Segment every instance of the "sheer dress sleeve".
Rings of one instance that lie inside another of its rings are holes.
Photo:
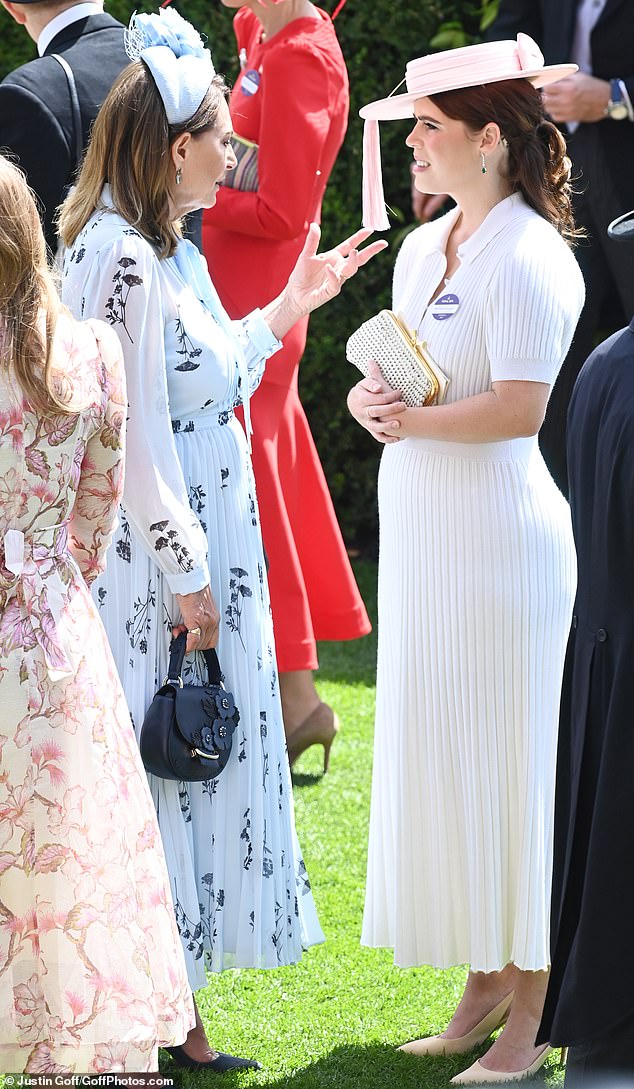
[[[102,391],[103,414],[100,426],[93,430],[85,444],[75,502],[69,520],[69,546],[88,585],[105,569],[105,555],[117,523],[117,509],[123,493],[126,406],[125,377],[121,348],[116,335],[101,322],[90,323],[99,350],[98,377]]]
[[[206,535],[191,507],[172,432],[167,386],[164,329],[165,320],[158,259],[147,242],[131,229],[126,235],[102,246],[97,252],[85,282],[81,314],[103,319],[115,330],[123,349],[128,399],[127,437],[127,464],[123,502],[126,514],[142,546],[163,573],[172,593],[187,594],[200,590],[209,583]]]

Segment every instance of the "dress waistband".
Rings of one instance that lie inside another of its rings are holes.
[[[411,437],[403,440],[402,445],[414,450],[418,450],[433,454],[482,462],[528,462],[537,446],[537,436],[495,442],[483,443],[452,442],[420,437]]]
[[[42,651],[51,680],[58,680],[73,673],[64,637],[60,630],[63,610],[67,595],[67,582],[61,578],[58,568],[60,561],[69,561],[71,557],[68,548],[68,523],[64,522],[53,526],[26,531],[12,528],[6,529],[0,541],[0,615],[4,612],[11,599],[16,596],[25,610],[27,623]],[[24,631],[25,645],[30,632]]]
[[[173,433],[181,435],[225,425],[235,418],[235,413],[233,409],[226,409],[216,413],[212,412],[207,412],[193,419],[177,419],[171,421],[172,429]]]

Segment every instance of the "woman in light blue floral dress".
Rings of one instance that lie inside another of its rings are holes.
[[[171,629],[189,630],[188,651],[218,643],[220,664],[241,713],[230,762],[219,778],[206,783],[178,783],[150,777],[192,989],[206,985],[205,969],[272,967],[296,963],[305,947],[324,940],[295,833],[265,567],[248,440],[234,415],[235,404],[244,403],[248,437],[248,396],[260,380],[265,363],[294,321],[337,293],[344,281],[385,244],[378,241],[359,255],[355,248],[368,234],[362,231],[328,254],[316,256],[318,229],[314,226],[286,290],[266,308],[234,323],[225,315],[198,251],[181,238],[176,220],[192,208],[213,205],[224,172],[235,164],[224,84],[203,68],[198,93],[191,52],[175,60],[183,41],[196,33],[172,11],[137,17],[135,35],[154,41],[122,75],[102,108],[77,188],[64,207],[60,227],[66,248],[62,297],[77,315],[103,317],[116,330],[124,351],[129,400],[128,467],[122,515],[107,573],[99,582],[96,595],[138,732],[155,688],[165,677]],[[188,1063],[209,1055],[201,1028],[179,1058]],[[188,658],[187,679],[198,677],[198,658]],[[169,21],[170,49],[159,43]]]

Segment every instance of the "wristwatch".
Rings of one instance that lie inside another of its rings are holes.
[[[610,79],[610,99],[606,108],[606,115],[611,119],[617,121],[623,120],[629,117],[629,111],[624,96],[621,81],[620,79]]]

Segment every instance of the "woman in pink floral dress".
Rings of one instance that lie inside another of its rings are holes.
[[[125,404],[121,351],[115,334],[100,322],[77,323],[61,308],[46,269],[44,242],[35,205],[19,170],[0,158],[0,680],[0,1071],[39,1073],[99,1073],[157,1070],[157,1045],[182,1043],[194,1019],[155,815],[129,717],[104,632],[87,587],[102,568],[121,492]]]

